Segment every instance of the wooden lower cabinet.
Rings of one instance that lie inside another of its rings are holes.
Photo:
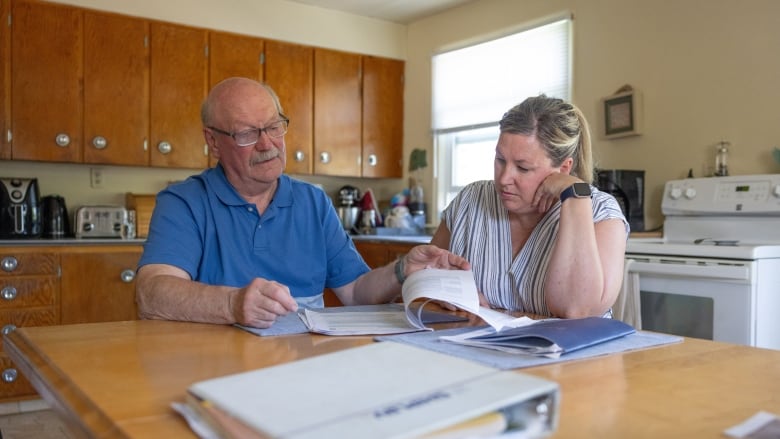
[[[3,334],[9,333],[20,327],[54,325],[59,323],[60,273],[59,256],[55,251],[27,248],[14,248],[0,247],[0,327]],[[36,392],[25,378],[18,371],[4,352],[0,357],[0,402],[36,397]]]
[[[135,300],[135,271],[142,252],[142,246],[118,246],[105,248],[99,247],[81,249],[77,252],[65,252],[61,254],[62,273],[61,286],[62,293],[61,304],[61,324],[133,320],[138,318],[137,308]]]
[[[364,259],[367,264],[373,269],[383,266],[399,258],[409,252],[410,249],[421,244],[415,243],[401,243],[393,241],[356,241],[355,244],[358,251]]]
[[[420,244],[414,243],[404,243],[384,241],[355,241],[356,248],[371,269],[378,268],[388,264],[409,252],[411,248]],[[325,306],[340,306],[343,304],[330,289],[326,289],[324,293],[324,298]]]
[[[135,302],[135,270],[142,251],[142,245],[87,245],[44,246],[0,246],[0,328],[4,334],[21,327],[131,320],[137,319],[137,308]],[[3,352],[0,356],[0,402],[9,402],[38,397],[36,392],[24,376],[20,374]]]

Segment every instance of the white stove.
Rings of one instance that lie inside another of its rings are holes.
[[[670,181],[665,185],[662,208],[665,217],[663,239],[629,239],[626,252],[627,264],[626,281],[638,280],[641,303],[642,328],[688,336],[780,349],[780,216],[780,174],[689,179]]]

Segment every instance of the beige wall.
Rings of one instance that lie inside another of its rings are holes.
[[[406,26],[303,5],[283,0],[135,0],[131,1],[113,0],[51,0],[59,3],[211,29],[216,29],[315,46],[400,59],[405,59],[406,41]],[[72,213],[79,206],[91,204],[124,204],[125,192],[156,193],[170,181],[184,179],[200,170],[176,170],[113,166],[98,166],[28,162],[0,161],[0,177],[37,177],[42,195],[59,194],[64,196]],[[371,188],[380,200],[388,200],[406,184],[400,179],[371,179],[294,176],[321,185],[334,198],[338,188],[345,184],[351,184],[362,189]],[[105,184],[100,189],[90,188],[90,168],[101,168]]]
[[[440,50],[516,29],[550,16],[568,12],[574,13],[574,102],[581,107],[595,128],[601,122],[599,100],[629,83],[643,94],[644,134],[610,141],[594,135],[595,154],[601,168],[645,169],[648,229],[662,225],[660,203],[664,181],[685,177],[690,169],[699,177],[714,163],[714,146],[723,139],[731,141],[730,174],[780,173],[780,165],[772,161],[771,149],[780,143],[780,136],[772,131],[779,118],[776,102],[780,102],[780,88],[775,84],[780,75],[780,2],[773,0],[491,0],[479,0],[408,26],[404,26],[305,6],[281,0],[143,0],[107,2],[103,0],[57,0],[62,3],[301,43],[407,60],[405,104],[404,160],[415,147],[433,148],[430,132],[430,55]],[[150,192],[194,172],[115,167],[102,167],[106,182],[103,191],[89,188],[89,166],[0,162],[0,174],[39,176],[44,193],[60,192],[68,197],[70,205],[122,201],[124,191]],[[405,180],[373,180],[303,177],[324,186],[331,194],[343,183],[373,188],[381,200],[406,185]],[[431,204],[433,166],[428,166],[426,178],[426,196]]]
[[[406,116],[406,145],[430,145],[430,56],[441,48],[516,28],[520,25],[563,12],[574,13],[574,100],[594,126],[600,126],[600,99],[613,93],[624,84],[629,84],[643,93],[644,135],[611,140],[594,135],[594,150],[599,165],[604,168],[642,169],[646,171],[647,228],[661,226],[663,219],[660,208],[664,181],[686,177],[690,168],[698,178],[714,165],[715,145],[724,139],[732,143],[729,165],[730,175],[780,172],[780,165],[772,160],[772,148],[780,144],[780,135],[773,129],[780,121],[780,88],[776,85],[780,74],[780,1],[770,0],[481,0],[410,25],[407,61]]]

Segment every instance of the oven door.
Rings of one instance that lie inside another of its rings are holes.
[[[638,276],[640,300],[642,329],[659,332],[747,345],[755,345],[755,337],[753,328],[755,296],[754,282],[756,267],[753,261],[637,255],[627,254],[626,276]]]

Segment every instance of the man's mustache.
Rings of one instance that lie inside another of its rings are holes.
[[[279,156],[280,152],[278,148],[273,147],[269,149],[258,153],[253,156],[251,163],[252,165],[268,161]]]

